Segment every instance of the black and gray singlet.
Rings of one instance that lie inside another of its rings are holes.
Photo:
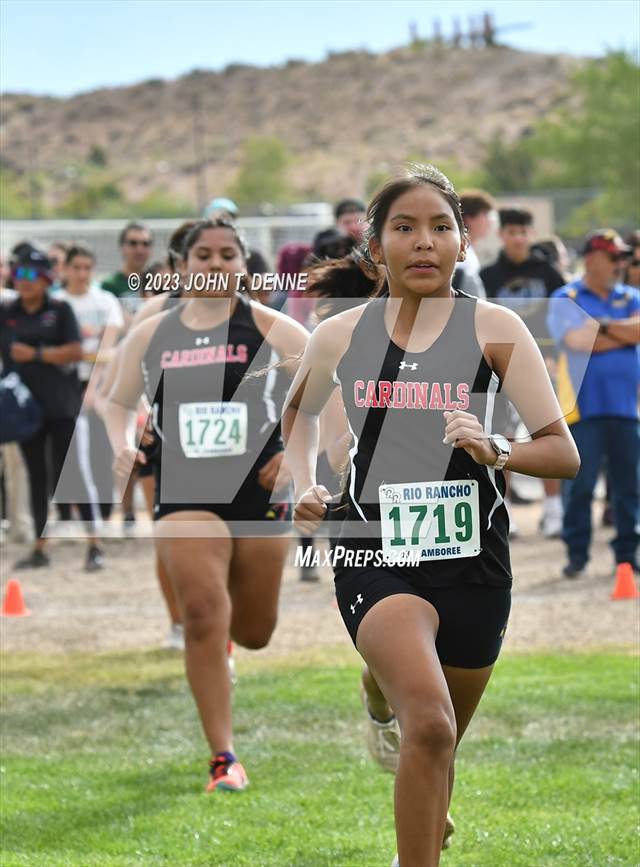
[[[443,411],[459,409],[476,415],[487,433],[503,433],[506,401],[501,394],[502,381],[485,360],[474,329],[477,299],[456,291],[452,312],[440,335],[426,351],[416,353],[403,350],[390,339],[384,317],[388,298],[370,300],[353,331],[349,346],[336,370],[353,439],[345,496],[346,514],[338,543],[348,549],[373,549],[399,556],[412,550],[421,560],[408,566],[400,562],[389,568],[433,587],[470,582],[508,587],[512,582],[508,543],[508,517],[504,503],[505,483],[503,473],[476,463],[464,449],[442,443],[446,424]]]

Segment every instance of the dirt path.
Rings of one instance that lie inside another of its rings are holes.
[[[76,650],[101,651],[162,646],[167,630],[167,620],[154,577],[152,543],[147,539],[111,540],[106,543],[108,568],[95,576],[82,571],[84,544],[57,542],[51,548],[53,566],[48,570],[18,573],[32,617],[0,620],[2,651],[18,651],[54,653]],[[613,531],[597,529],[590,575],[574,583],[558,577],[565,559],[562,542],[542,540],[535,531],[540,506],[516,507],[515,515],[523,533],[511,544],[515,579],[512,614],[504,646],[508,649],[578,649],[587,646],[637,647],[640,621],[638,601],[610,602],[609,597],[613,582],[612,557],[607,543]],[[285,575],[279,624],[270,647],[260,653],[275,656],[319,645],[351,645],[333,602],[333,586],[329,569],[324,570],[319,584],[303,584],[297,580],[297,570],[289,565]],[[7,544],[2,546],[1,586],[12,576],[10,566],[25,548]]]

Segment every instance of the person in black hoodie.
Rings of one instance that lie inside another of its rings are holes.
[[[519,314],[535,338],[546,361],[550,374],[555,370],[555,345],[546,328],[547,300],[554,291],[565,284],[565,279],[542,252],[532,249],[534,234],[532,213],[520,208],[508,208],[499,210],[500,226],[500,236],[503,247],[495,263],[482,269],[480,275],[488,298],[509,307]],[[563,515],[559,480],[544,480],[545,502],[541,525],[542,534],[548,538],[561,537]]]

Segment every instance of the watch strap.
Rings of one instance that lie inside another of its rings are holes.
[[[507,450],[504,451],[492,435],[489,439],[493,450],[497,453],[497,458],[495,462],[492,466],[493,469],[502,470],[511,455],[511,445],[507,442]]]
[[[502,453],[497,455],[496,462],[491,466],[495,470],[502,470],[511,455],[506,453]]]

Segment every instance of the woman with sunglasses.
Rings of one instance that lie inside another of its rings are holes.
[[[40,406],[43,414],[43,425],[33,437],[20,443],[30,481],[32,510],[36,540],[32,553],[17,563],[15,568],[22,569],[45,567],[49,565],[44,532],[46,524],[51,490],[59,502],[76,503],[88,532],[87,568],[91,570],[102,567],[102,556],[96,535],[97,507],[91,500],[86,480],[82,473],[75,448],[71,447],[76,422],[81,406],[81,391],[75,365],[82,360],[82,344],[78,323],[68,302],[49,298],[48,289],[54,280],[49,261],[39,250],[29,246],[24,248],[13,263],[12,278],[18,297],[11,303],[0,308],[0,348],[4,373],[16,371]],[[51,449],[53,478],[48,477],[48,449]]]

